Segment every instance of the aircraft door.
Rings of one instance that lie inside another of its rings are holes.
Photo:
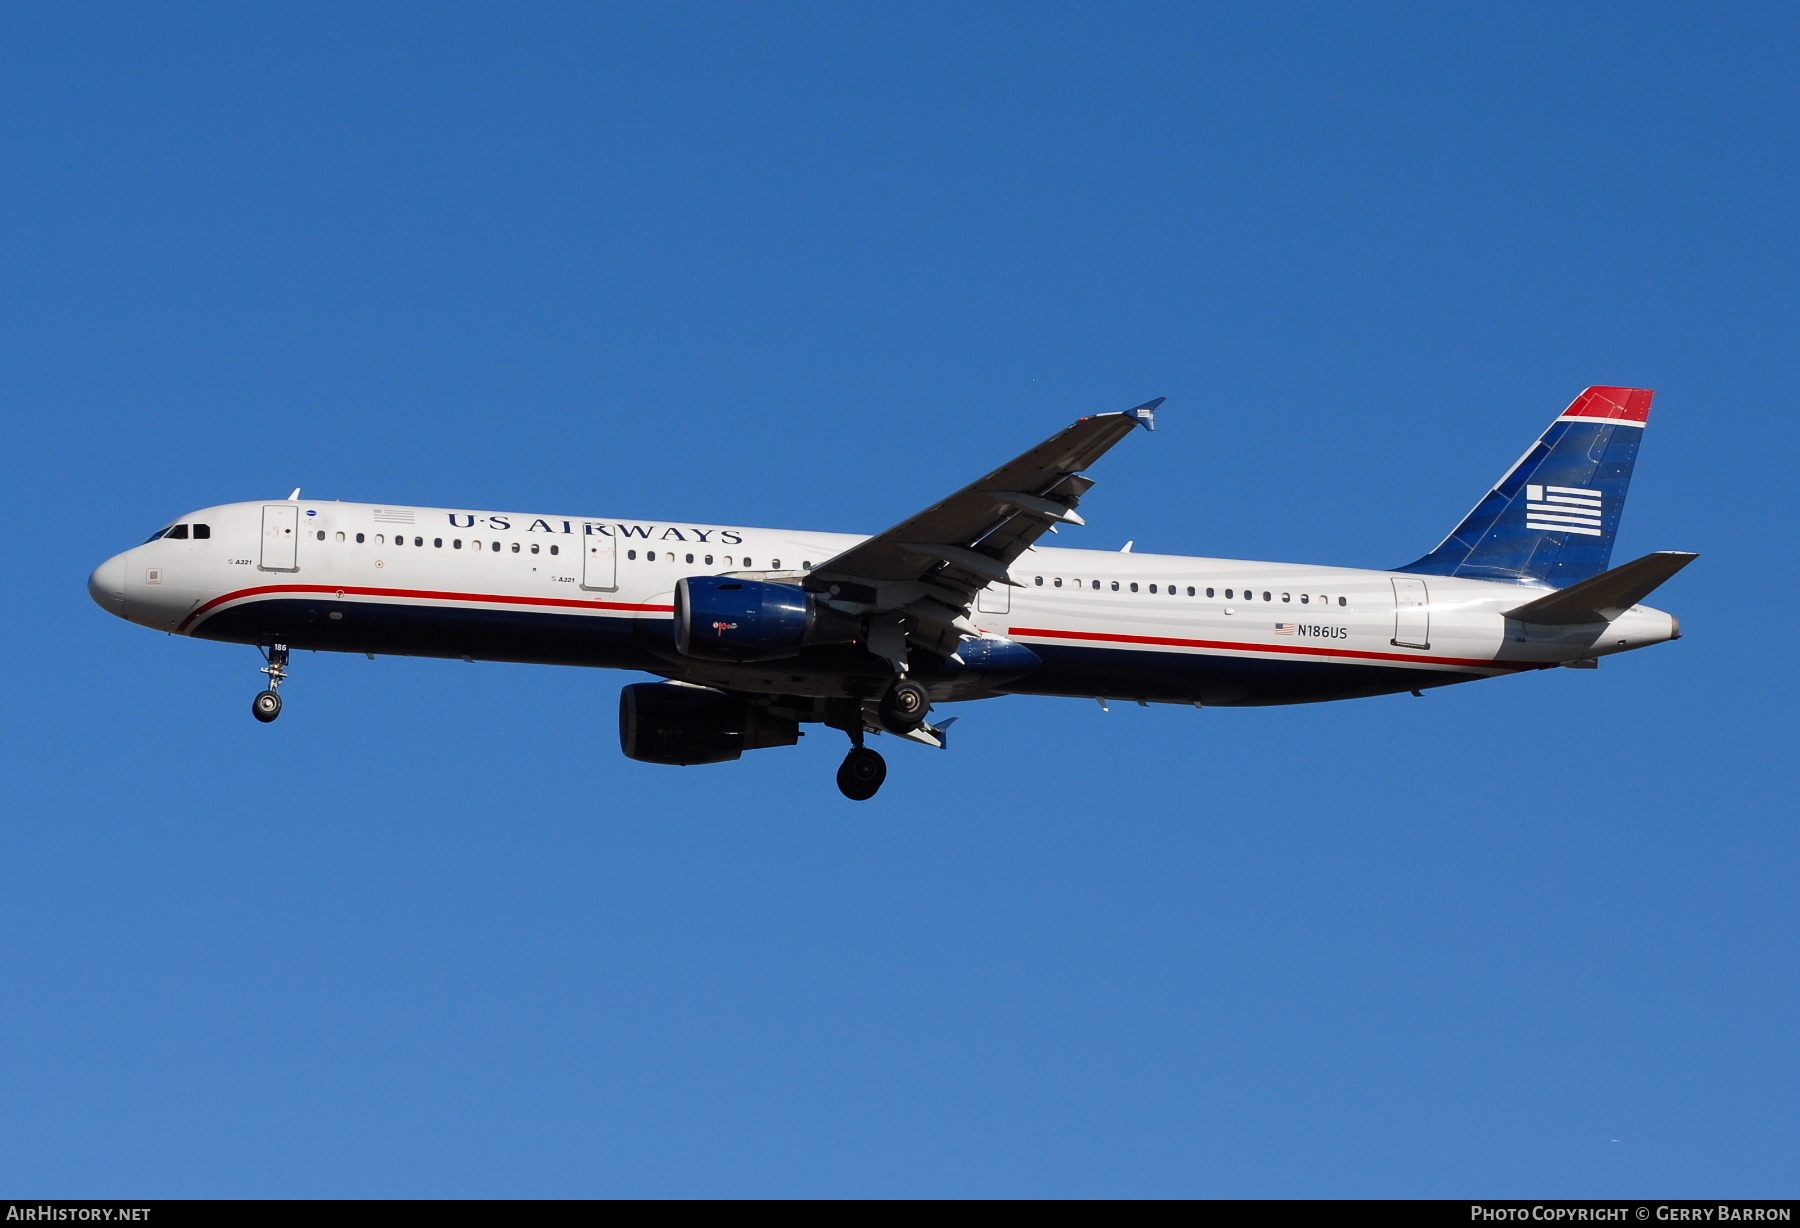
[[[1394,577],[1392,581],[1395,599],[1395,629],[1392,641],[1393,645],[1422,649],[1429,649],[1429,594],[1423,579]]]
[[[976,608],[978,612],[1001,614],[1010,614],[1011,585],[991,584],[978,592],[976,598]]]
[[[298,507],[293,504],[265,505],[263,509],[260,569],[270,571],[297,571]]]
[[[616,541],[614,537],[590,530],[583,536],[584,554],[581,588],[588,590],[613,592],[618,588],[616,571],[617,563]]]

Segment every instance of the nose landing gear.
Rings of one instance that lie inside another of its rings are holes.
[[[263,651],[267,664],[261,671],[270,678],[269,688],[258,694],[253,701],[252,713],[256,720],[263,723],[273,722],[281,713],[282,703],[278,688],[286,681],[289,650],[285,644],[274,644]]]

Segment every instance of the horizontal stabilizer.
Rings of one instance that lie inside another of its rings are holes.
[[[1648,555],[1539,598],[1507,612],[1506,618],[1539,625],[1575,625],[1609,621],[1638,603],[1698,556],[1694,553],[1665,551]]]

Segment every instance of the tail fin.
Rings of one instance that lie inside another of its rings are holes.
[[[1651,390],[1594,386],[1584,391],[1436,550],[1396,571],[1568,586],[1606,571],[1634,464],[1654,394]]]

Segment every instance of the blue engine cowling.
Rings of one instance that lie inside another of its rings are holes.
[[[743,661],[790,656],[806,645],[855,642],[860,633],[859,619],[819,604],[815,598],[797,586],[715,576],[689,576],[677,581],[674,598],[674,638],[682,654],[718,660]]]

